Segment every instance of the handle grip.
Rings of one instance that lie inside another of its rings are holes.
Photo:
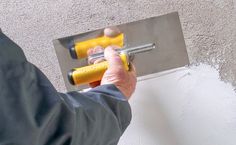
[[[70,83],[73,85],[79,85],[86,84],[98,81],[102,79],[103,75],[107,69],[109,64],[108,63],[107,61],[103,61],[103,62],[87,66],[79,68],[72,69],[68,74],[68,78]],[[120,56],[122,61],[124,65],[124,67],[128,72],[129,68],[129,62],[127,54],[123,53],[121,53]]]
[[[124,43],[124,34],[122,33],[115,37],[111,37],[103,36],[97,38],[91,39],[85,41],[79,42],[74,44],[74,47],[72,47],[68,50],[70,50],[71,57],[75,59],[78,59],[87,57],[87,51],[91,48],[93,48],[97,46],[103,46],[101,47],[105,48],[110,45],[116,45],[120,47],[123,47]]]

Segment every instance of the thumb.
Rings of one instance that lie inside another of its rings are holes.
[[[109,67],[109,68],[120,69],[122,68],[123,70],[124,65],[123,67],[123,63],[118,53],[119,52],[116,52],[114,48],[110,46],[106,48],[104,52],[105,59],[108,61]]]

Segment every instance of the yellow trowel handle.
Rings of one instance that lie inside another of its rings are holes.
[[[74,44],[74,47],[71,47],[70,50],[71,57],[75,59],[83,58],[87,57],[87,51],[91,48],[93,48],[97,46],[103,46],[101,47],[105,48],[110,45],[116,45],[120,47],[123,47],[124,41],[124,34],[122,33],[115,37],[111,37],[103,36],[97,38],[91,39],[85,41],[79,42]]]
[[[103,75],[107,69],[108,67],[108,63],[107,61],[103,61],[103,62],[87,66],[79,68],[76,68],[72,70],[68,73],[68,77],[69,81],[72,85],[77,85],[86,84],[98,81],[102,79]],[[129,68],[129,62],[127,54],[123,53],[121,53],[120,56],[124,65],[124,67],[128,72]]]

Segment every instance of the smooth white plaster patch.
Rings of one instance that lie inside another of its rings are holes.
[[[236,97],[234,89],[231,85],[220,80],[218,71],[208,65],[202,64],[198,66],[193,66],[156,74],[156,76],[158,77],[139,82],[135,93],[130,101],[133,114],[133,118],[131,124],[121,138],[119,145],[201,145],[236,145]]]

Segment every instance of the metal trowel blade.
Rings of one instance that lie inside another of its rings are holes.
[[[133,47],[150,43],[155,43],[156,48],[146,52],[142,53],[135,54],[134,57],[133,62],[136,68],[137,76],[143,76],[159,72],[184,66],[189,64],[189,61],[185,43],[179,18],[177,11],[176,13],[172,13],[165,15],[151,18],[123,25],[119,27],[122,32],[125,32],[125,43],[127,48]]]
[[[185,66],[189,64],[189,61],[184,39],[178,14],[179,13],[175,12],[164,15],[150,18],[129,23],[123,24],[117,26],[125,36],[124,44],[125,44],[124,48],[131,48],[142,45],[155,43],[156,48],[146,52],[135,54],[133,59],[133,63],[136,68],[137,76],[139,77],[157,73],[163,71]],[[88,88],[88,85],[76,86],[72,86],[67,79],[67,75],[68,71],[74,68],[82,67],[88,65],[87,59],[75,60],[72,59],[67,48],[71,41],[79,42],[82,41],[100,36],[103,32],[104,29],[97,30],[76,35],[58,39],[53,41],[56,52],[62,73],[67,90],[70,91],[81,89]]]

